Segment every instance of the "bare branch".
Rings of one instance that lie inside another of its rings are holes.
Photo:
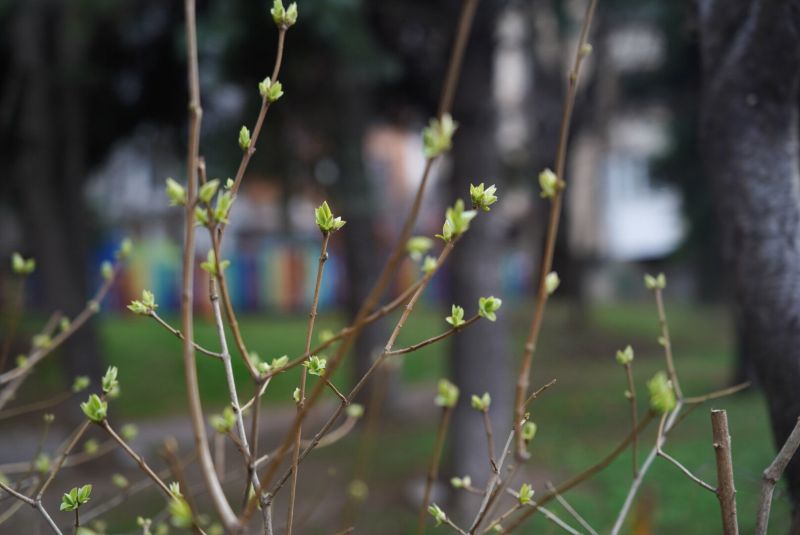
[[[736,492],[734,482],[730,435],[728,425],[727,414],[725,410],[711,410],[711,415],[713,442],[716,459],[718,483],[717,495],[720,503],[723,531],[723,535],[738,535],[738,525],[735,496]]]

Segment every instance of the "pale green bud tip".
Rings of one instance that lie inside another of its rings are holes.
[[[436,527],[447,521],[447,517],[444,512],[436,503],[429,505],[428,510],[429,514],[433,517],[436,523]]]
[[[651,409],[658,414],[663,414],[672,411],[675,407],[677,403],[673,385],[662,370],[647,382],[647,386],[649,393]]]
[[[425,236],[416,236],[409,239],[406,245],[407,250],[411,259],[417,262],[421,260],[424,254],[428,252],[432,248],[434,243],[433,240]]]
[[[132,424],[123,425],[120,431],[121,436],[126,440],[131,440],[135,439],[138,434],[138,429],[136,425]]]
[[[121,474],[117,473],[113,473],[111,480],[113,485],[119,488],[123,489],[129,487],[129,482],[127,478]]]
[[[99,447],[99,443],[94,439],[88,439],[83,445],[83,449],[86,454],[90,455],[94,455],[98,451]]]
[[[343,227],[346,223],[341,217],[334,217],[334,216],[326,200],[320,206],[315,209],[315,217],[316,223],[322,233],[327,234],[334,231],[337,231]]]
[[[154,312],[158,308],[158,304],[155,301],[154,294],[147,290],[143,290],[141,300],[134,300],[126,307],[135,314],[144,315],[148,315]]]
[[[72,387],[72,392],[76,393],[80,392],[86,389],[90,384],[90,379],[86,376],[77,376],[74,380]]]
[[[35,269],[35,259],[31,258],[25,260],[19,253],[15,252],[12,256],[12,271],[15,273],[13,274],[25,276],[32,274]]]
[[[444,114],[441,119],[435,118],[431,119],[428,126],[423,131],[423,137],[424,153],[427,158],[434,158],[447,151],[449,151],[452,145],[452,138],[459,125],[455,122],[450,114]]]
[[[589,43],[584,43],[581,48],[580,51],[581,57],[585,57],[592,53],[593,49],[592,45]]]
[[[215,278],[218,275],[217,268],[217,263],[215,254],[213,249],[210,249],[207,254],[207,260],[201,263],[200,267],[210,275]],[[226,260],[220,260],[219,263],[220,270],[223,271],[230,265],[230,261]]]
[[[446,322],[453,326],[455,329],[461,326],[465,323],[464,316],[464,309],[461,307],[456,305],[452,305],[451,311],[451,315],[445,318]]]
[[[633,361],[634,357],[634,352],[632,347],[629,345],[622,350],[618,350],[616,354],[616,359],[619,364],[624,366],[629,364]]]
[[[470,185],[470,195],[472,203],[472,207],[475,209],[480,209],[484,211],[490,211],[490,206],[497,202],[498,198],[495,194],[497,190],[496,186],[492,185],[486,188],[484,187],[484,183],[480,183],[478,186]]]
[[[462,234],[468,230],[471,221],[477,214],[477,210],[465,210],[464,202],[459,198],[453,206],[447,209],[444,223],[442,233],[435,235],[447,243]]]
[[[313,375],[320,376],[325,372],[326,367],[327,363],[326,359],[316,356],[311,356],[308,360],[304,361],[302,365],[307,368],[308,372]]]
[[[534,438],[537,432],[538,427],[533,421],[528,421],[523,424],[522,431],[522,436],[525,442],[531,442]]]
[[[246,126],[242,126],[239,132],[238,142],[241,149],[246,150],[249,148],[251,139],[249,130]]]
[[[487,411],[491,404],[491,398],[488,392],[479,397],[479,396],[473,394],[471,397],[471,406],[475,409],[479,411]]]
[[[366,499],[369,491],[368,486],[363,480],[352,480],[348,486],[348,495],[353,499],[357,501],[362,501]]]
[[[436,269],[438,263],[436,258],[428,255],[425,258],[422,265],[422,272],[427,275],[433,273]]]
[[[275,372],[283,368],[289,363],[289,358],[286,354],[278,358],[274,358],[271,363],[261,362],[259,360],[257,354],[253,353],[251,356],[260,372],[266,374],[266,373]]]
[[[446,379],[439,379],[437,394],[434,401],[436,405],[445,408],[453,408],[457,404],[459,396],[459,391],[458,387]]]
[[[100,397],[93,393],[86,402],[81,403],[80,407],[85,415],[92,421],[96,423],[102,422],[106,418],[107,412],[107,402],[103,401]]]
[[[89,501],[92,489],[92,485],[90,483],[79,488],[74,488],[63,495],[60,507],[60,511],[73,511]]]
[[[219,188],[220,184],[220,179],[214,179],[207,182],[201,186],[198,193],[198,197],[202,203],[208,205],[216,194]],[[248,144],[249,142],[249,131],[248,133]]]
[[[454,477],[450,480],[452,487],[458,489],[463,488],[467,488],[471,486],[471,477],[468,475],[461,477]]]
[[[49,424],[53,422],[55,418],[54,414],[50,413],[45,413],[43,416],[43,420],[44,422]]]
[[[187,200],[187,195],[184,187],[172,178],[170,177],[166,179],[166,194],[169,200],[169,204],[172,206],[182,206],[186,204]]]
[[[104,280],[109,281],[113,278],[114,272],[113,265],[108,261],[104,261],[101,265],[101,274]]]
[[[502,300],[493,296],[483,297],[479,298],[479,315],[484,318],[492,322],[496,321],[496,311],[499,310],[502,304]]]
[[[665,274],[661,273],[654,277],[649,274],[644,275],[644,279],[645,287],[649,290],[663,290],[666,286],[666,279]]]
[[[547,274],[545,278],[545,288],[548,295],[552,295],[560,285],[560,279],[557,273],[554,271]]]
[[[296,23],[298,15],[298,11],[296,3],[290,4],[288,8],[284,8],[282,0],[274,0],[273,7],[270,12],[276,25],[281,28],[287,29]]]
[[[273,82],[268,76],[258,85],[260,95],[270,103],[272,103],[280,99],[283,95],[282,84],[277,80]]]
[[[293,400],[297,403],[301,402],[300,401],[300,388],[298,387],[294,389],[292,396]]]
[[[223,411],[222,414],[213,415],[209,418],[209,422],[216,431],[221,434],[226,434],[232,430],[236,422],[236,416],[231,406],[227,406]]]
[[[48,454],[44,453],[40,453],[37,457],[34,462],[34,469],[39,473],[45,474],[49,472],[51,468],[51,460]]]
[[[319,334],[319,339],[321,343],[326,343],[333,339],[335,335],[333,331],[330,329],[323,329]]]
[[[357,419],[362,417],[364,413],[364,409],[363,405],[355,403],[349,405],[346,410],[347,416],[351,418]]]
[[[107,370],[102,379],[102,390],[106,393],[110,393],[118,388],[118,383],[117,379],[118,373],[118,369],[114,366],[110,366]]]
[[[176,527],[188,529],[194,525],[191,509],[190,507],[182,495],[173,493],[173,496],[169,503],[168,508],[171,523]]]
[[[65,317],[61,319],[59,323],[59,327],[62,332],[67,331],[70,329],[71,325],[71,319]]]
[[[530,503],[534,494],[534,492],[531,485],[527,483],[521,485],[518,495],[518,500],[521,505],[526,505]]]
[[[539,174],[539,183],[541,190],[541,197],[546,198],[553,198],[561,187],[561,183],[555,173],[551,169],[546,169]]]

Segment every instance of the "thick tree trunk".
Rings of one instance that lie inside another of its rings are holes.
[[[483,485],[490,472],[486,438],[480,415],[470,407],[469,398],[472,394],[490,393],[492,397],[491,414],[495,429],[496,450],[500,451],[510,425],[511,403],[508,331],[509,314],[507,308],[498,313],[498,322],[480,321],[453,337],[451,360],[454,383],[460,387],[462,399],[453,416],[451,439],[451,468],[456,475],[469,474],[478,485]],[[498,152],[494,139],[496,117],[492,95],[492,84],[495,46],[494,37],[499,2],[482,2],[476,17],[468,47],[455,102],[454,115],[460,126],[454,138],[452,180],[452,197],[464,199],[469,204],[469,184],[481,182],[498,185],[500,203],[504,202]],[[451,302],[464,306],[467,316],[476,312],[479,297],[493,295],[503,298],[501,293],[499,259],[503,251],[503,224],[498,210],[479,215],[454,251],[450,264],[452,277]],[[475,511],[472,495],[460,492],[457,497],[467,503],[458,504],[457,509]]]
[[[704,162],[713,182],[726,262],[736,286],[738,336],[743,350],[753,364],[767,400],[776,444],[783,444],[800,413],[800,177],[798,145],[798,88],[800,84],[800,0],[707,0],[699,2],[700,12],[704,77],[702,135]],[[800,461],[795,459],[786,471],[797,520],[800,503]],[[800,533],[800,526],[794,521],[793,533]]]

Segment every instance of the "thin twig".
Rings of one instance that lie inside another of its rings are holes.
[[[562,114],[557,152],[555,173],[560,184],[552,199],[547,227],[545,244],[540,269],[536,304],[529,332],[525,343],[521,367],[518,375],[515,394],[515,411],[514,420],[518,426],[524,421],[526,409],[525,401],[527,397],[532,362],[540,331],[548,296],[546,277],[551,271],[561,211],[565,182],[565,165],[570,126],[581,68],[585,54],[584,48],[587,42],[588,34],[598,0],[589,0],[578,43],[573,66],[569,74]],[[529,456],[521,433],[517,433],[516,455],[519,460],[524,460]]]
[[[55,464],[48,477],[37,490],[34,500],[38,501],[42,499],[44,493],[61,469],[67,457],[87,430],[91,422],[87,420],[80,425],[60,455]]]
[[[747,388],[752,385],[750,381],[747,381],[742,383],[707,394],[700,396],[690,397],[684,398],[683,402],[686,405],[700,404],[705,402],[734,394]]]
[[[769,521],[773,494],[776,485],[800,445],[800,417],[788,438],[774,459],[764,471],[762,475],[762,483],[757,516],[755,535],[766,535]]]
[[[164,320],[153,310],[149,315],[159,324],[176,337],[181,340],[184,340],[183,334],[177,329],[170,325]],[[193,347],[200,353],[219,359],[223,358],[221,354],[207,349],[193,341]]]
[[[630,405],[631,417],[631,430],[636,429],[638,425],[638,418],[636,396],[636,389],[632,371],[632,366],[630,362],[626,362],[624,365],[628,387],[628,397]],[[634,479],[637,475],[638,471],[638,437],[634,436],[632,444],[632,471]]]
[[[730,434],[728,426],[727,414],[725,410],[711,410],[712,433],[717,467],[718,483],[717,495],[719,500],[722,518],[723,535],[738,535],[738,525],[735,496],[736,492],[734,481]]]
[[[429,345],[433,344],[450,337],[480,319],[480,315],[475,315],[467,320],[462,324],[457,327],[454,327],[445,332],[425,340],[404,348],[390,351],[386,355],[390,357],[411,353]]]
[[[557,380],[555,378],[550,381],[532,393],[525,401],[526,408],[531,402],[535,400],[543,393],[551,387],[556,384]]]
[[[483,500],[479,509],[472,523],[468,533],[473,534],[479,528],[480,524],[487,514],[489,506],[493,498],[496,489],[500,480],[500,474],[506,458],[512,446],[513,437],[516,431],[512,428],[507,439],[502,453],[497,465],[497,469],[492,475],[487,484]]]
[[[664,348],[667,368],[669,376],[678,399],[682,399],[683,397],[674,363],[672,348],[667,319],[663,301],[663,288],[656,288],[654,290],[661,332],[661,342]]]
[[[444,406],[442,410],[433,451],[428,469],[422,500],[418,514],[417,535],[421,535],[425,533],[426,518],[428,505],[433,484],[438,477],[440,460],[452,414],[452,407]]]
[[[304,353],[304,358],[310,358],[311,342],[313,335],[324,267],[328,257],[327,249],[331,234],[330,232],[323,232],[323,237],[320,248],[317,273],[307,328]],[[292,534],[298,473],[298,461],[301,449],[302,433],[302,426],[298,426],[295,436],[295,441],[292,459],[292,476],[288,503],[287,520],[287,535]],[[304,366],[301,372],[299,387],[299,396],[297,406],[298,412],[302,410],[304,403],[308,369]],[[346,399],[327,378],[322,378],[346,404]]]
[[[0,420],[7,419],[35,412],[52,407],[59,404],[72,396],[72,392],[70,389],[48,399],[9,409],[0,412]]]
[[[19,500],[29,505],[39,512],[39,513],[46,521],[55,534],[59,535],[63,535],[62,531],[61,531],[50,516],[41,502],[41,500],[34,500],[13,489],[1,481],[0,482],[0,489],[4,490]]]
[[[571,505],[562,495],[558,493],[552,482],[546,482],[546,488],[555,494],[555,498],[568,513],[585,529],[592,535],[599,535],[596,531]]]

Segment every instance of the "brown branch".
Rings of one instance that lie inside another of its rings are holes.
[[[467,320],[462,324],[457,327],[454,327],[443,333],[412,345],[405,348],[390,351],[385,355],[389,357],[402,355],[414,352],[424,347],[435,343],[450,337],[480,319],[480,315],[475,315]]]
[[[504,449],[493,473],[487,484],[484,494],[484,498],[468,532],[469,534],[473,534],[479,527],[481,523],[488,513],[489,507],[497,495],[495,492],[500,482],[500,474],[506,458],[512,447],[512,443],[515,432],[513,427],[506,441]]]
[[[36,491],[35,500],[39,502],[42,498],[44,493],[63,466],[67,457],[87,430],[91,422],[87,420],[80,425],[60,455],[55,464],[48,477]]]
[[[565,498],[558,493],[556,489],[549,480],[546,484],[546,488],[555,494],[555,498],[568,513],[585,529],[592,535],[598,535],[597,531],[593,529],[591,525],[577,512]]]
[[[569,74],[562,115],[556,159],[556,175],[560,185],[552,199],[546,233],[545,245],[540,268],[536,305],[529,332],[526,340],[515,392],[515,410],[514,421],[518,426],[524,421],[526,409],[525,402],[529,385],[532,362],[540,331],[548,296],[546,277],[551,271],[561,211],[565,181],[565,165],[570,126],[581,68],[585,55],[584,46],[587,42],[588,33],[598,0],[589,0],[578,43],[573,66]],[[521,461],[529,456],[521,433],[517,433],[516,457]]]
[[[663,288],[657,288],[654,290],[661,332],[661,342],[664,346],[667,369],[669,376],[678,399],[682,399],[683,397],[675,367],[669,330],[663,299]]]
[[[762,484],[757,515],[755,535],[766,535],[769,521],[773,493],[776,485],[800,445],[800,417],[795,426],[784,444],[774,459],[764,471],[762,475]]]
[[[633,430],[637,428],[638,423],[638,418],[636,398],[636,390],[632,370],[632,366],[630,362],[626,362],[624,366],[627,380],[631,415],[631,429]],[[638,437],[634,436],[632,444],[632,469],[634,478],[638,475]]]
[[[60,530],[42,504],[40,500],[34,500],[13,489],[1,481],[0,482],[0,489],[4,490],[17,499],[29,505],[37,511],[45,519],[52,530],[58,535],[63,535],[62,531]]]
[[[323,232],[323,238],[321,244],[317,273],[306,335],[304,354],[305,359],[310,357],[311,342],[313,335],[322,280],[325,264],[328,258],[327,248],[331,236],[330,232]],[[302,433],[302,426],[298,426],[295,435],[295,441],[292,459],[292,474],[288,504],[287,519],[287,535],[292,534],[298,473],[298,461],[301,449]],[[299,388],[299,398],[297,406],[298,412],[302,410],[304,403],[308,370],[304,366],[301,372]],[[344,397],[327,378],[322,378],[346,404]]]
[[[0,412],[0,420],[7,419],[22,415],[27,414],[49,408],[59,404],[72,396],[72,392],[69,389],[48,399],[21,406],[16,407]]]
[[[736,492],[734,483],[733,466],[731,451],[731,443],[726,410],[711,410],[712,433],[717,467],[718,483],[717,495],[720,503],[723,531],[723,535],[738,535],[738,526],[735,496]]]
[[[187,75],[189,90],[189,135],[187,151],[187,199],[184,224],[184,244],[182,266],[181,329],[184,335],[183,352],[184,376],[195,445],[201,473],[215,509],[220,516],[222,523],[228,531],[235,531],[239,527],[237,519],[225,497],[221,484],[217,478],[208,444],[196,370],[196,359],[193,342],[193,291],[195,256],[194,210],[197,202],[197,192],[200,132],[202,116],[197,45],[195,0],[184,0],[187,58]]]
[[[554,385],[558,381],[555,378],[550,381],[532,393],[525,401],[526,408],[531,402],[535,400],[544,392]]]
[[[687,405],[700,404],[705,402],[734,394],[747,388],[752,385],[750,381],[747,381],[742,383],[723,389],[700,396],[690,397],[684,398],[683,402]]]
[[[170,500],[173,496],[169,488],[158,475],[146,462],[143,457],[134,451],[113,429],[110,425],[107,420],[103,420],[100,425],[123,449],[138,465],[142,470],[159,488],[165,495]]]
[[[426,518],[428,505],[433,484],[438,477],[440,460],[452,414],[452,407],[443,407],[442,410],[433,451],[427,473],[423,496],[418,515],[417,535],[421,535],[425,533]]]

